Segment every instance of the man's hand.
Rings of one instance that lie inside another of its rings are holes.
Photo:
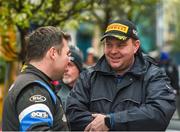
[[[86,127],[84,131],[108,131],[109,129],[105,124],[104,119],[106,116],[107,115],[99,114],[92,114],[92,115],[94,118],[94,120],[86,126]]]

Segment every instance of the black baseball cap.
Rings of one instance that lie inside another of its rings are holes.
[[[134,23],[128,20],[116,20],[112,21],[109,23],[103,36],[101,39],[102,42],[105,39],[103,38],[110,37],[114,37],[120,40],[125,41],[130,38],[132,38],[136,40],[138,40],[139,39],[137,29]]]

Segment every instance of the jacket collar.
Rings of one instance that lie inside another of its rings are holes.
[[[48,76],[38,69],[32,65],[30,64],[25,64],[25,67],[21,73],[22,74],[27,73],[31,73],[37,76],[47,83],[52,89],[54,92],[54,85],[51,83],[52,81]]]
[[[142,75],[143,74],[147,71],[148,65],[147,61],[145,59],[142,54],[143,53],[139,53],[135,55],[135,61],[132,67],[126,74],[130,73],[131,74],[138,76]],[[94,65],[95,71],[98,71],[104,73],[102,74],[116,75],[116,73],[110,66],[107,61],[105,57],[105,55],[103,55],[99,60],[95,66]]]

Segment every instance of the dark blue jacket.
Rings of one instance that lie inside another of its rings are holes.
[[[87,125],[93,120],[92,113],[110,114],[112,119],[111,126],[111,130],[165,130],[168,125],[171,118],[175,110],[175,96],[171,87],[169,79],[163,71],[159,67],[155,65],[154,61],[148,57],[144,57],[139,53],[135,58],[135,62],[133,66],[125,75],[121,77],[117,76],[115,72],[111,69],[106,60],[104,55],[95,66],[81,73],[80,77],[77,81],[76,85],[71,92],[67,100],[67,106],[66,111],[68,119],[72,130],[84,130]]]

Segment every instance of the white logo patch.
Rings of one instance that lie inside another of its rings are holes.
[[[48,118],[48,116],[47,112],[32,112],[31,115],[32,118]]]
[[[63,114],[62,120],[63,122],[67,122],[67,120],[65,114]]]
[[[133,35],[134,33],[137,37],[138,33],[137,31],[133,29]]]
[[[30,97],[29,100],[29,101],[34,102],[42,102],[46,101],[46,98],[44,96],[40,95],[34,95]]]

